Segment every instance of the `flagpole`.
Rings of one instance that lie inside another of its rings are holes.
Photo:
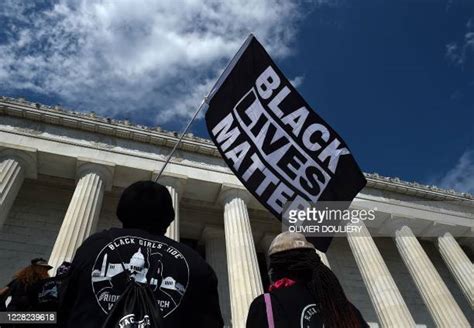
[[[169,154],[164,164],[161,168],[158,174],[154,180],[156,183],[161,176],[164,170],[170,161],[172,156],[181,142],[188,130],[192,123],[195,119],[203,107],[208,107],[209,102],[223,83],[234,67],[238,60],[246,49],[254,37],[254,36],[251,32],[238,51],[229,62],[226,66],[223,72],[219,77],[215,83],[213,87],[206,97],[205,96],[200,105],[193,115],[191,119],[183,131],[180,137]]]
[[[203,107],[208,106],[207,101],[207,96],[206,98],[205,96],[200,105],[193,115],[191,119],[183,131],[180,137],[167,157],[167,158],[164,164],[160,170],[154,181],[157,182],[167,165],[170,161],[172,156],[181,142],[188,130],[192,123],[195,119]]]

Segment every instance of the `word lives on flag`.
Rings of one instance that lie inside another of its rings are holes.
[[[243,184],[265,207],[281,220],[285,206],[288,202],[304,203],[322,201],[351,201],[366,184],[364,176],[345,142],[320,116],[316,114],[274,63],[261,44],[251,35],[239,51],[208,98],[209,107],[206,114],[206,124],[211,137],[228,165]]]

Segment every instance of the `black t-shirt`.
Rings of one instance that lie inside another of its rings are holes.
[[[317,302],[304,284],[298,283],[289,287],[280,288],[270,292],[275,328],[324,328],[323,323],[319,313],[319,306]],[[263,295],[259,295],[252,303],[250,307],[246,325],[247,328],[257,328],[268,327],[266,307]],[[369,327],[360,313],[354,306],[356,313],[360,321],[360,327]]]
[[[158,303],[166,327],[223,327],[223,322],[219,306],[217,288],[217,279],[213,270],[197,253],[187,246],[163,236],[155,235],[139,229],[125,229],[113,228],[93,235],[86,239],[77,251],[71,266],[70,278],[60,313],[62,325],[69,327],[100,327],[114,304],[122,293],[127,283],[127,276],[123,268],[138,282],[149,284]]]

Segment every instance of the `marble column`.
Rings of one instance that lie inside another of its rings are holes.
[[[6,149],[0,153],[0,229],[2,228],[9,214],[11,208],[23,183],[26,176],[36,178],[36,157],[34,151],[32,155],[26,152],[18,151],[11,149]]]
[[[99,164],[87,163],[80,166],[78,170],[78,180],[59,232],[49,259],[49,263],[56,269],[63,261],[71,261],[76,250],[80,245],[89,235],[95,231],[97,224],[102,204],[103,197],[106,184],[110,183],[112,175],[110,168]]]
[[[203,237],[205,248],[205,252],[206,260],[214,270],[218,279],[218,286],[219,302],[225,326],[230,327],[231,312],[230,311],[230,302],[227,267],[226,254],[225,239],[224,230],[218,227],[206,226],[203,232]]]
[[[0,228],[2,227],[7,217],[15,199],[23,183],[25,177],[24,170],[18,161],[14,159],[8,158],[3,160],[0,164]]]
[[[438,245],[441,255],[445,262],[467,299],[471,307],[474,308],[474,265],[467,256],[451,234],[448,232],[438,238]]]
[[[232,327],[239,328],[245,327],[249,306],[255,297],[263,293],[263,289],[261,279],[253,237],[246,203],[249,199],[248,191],[235,188],[223,188],[220,198],[224,206],[224,218],[225,234],[229,280],[229,286],[231,303]]]
[[[180,217],[179,202],[185,185],[187,180],[186,176],[168,173],[169,174],[161,176],[158,182],[163,185],[166,186],[171,195],[173,206],[175,213],[175,218],[168,228],[165,235],[169,238],[179,242],[180,240]],[[156,173],[154,173],[152,178],[154,179]]]
[[[409,227],[405,226],[396,231],[396,244],[401,256],[409,271],[428,309],[432,316],[436,326],[441,327],[470,327],[469,323],[442,279],[415,236]]]
[[[180,241],[179,220],[179,196],[175,188],[171,186],[166,186],[166,187],[170,193],[175,214],[175,217],[173,221],[168,227],[165,235],[169,238],[179,242]]]
[[[357,224],[352,224],[360,227],[360,232],[348,233],[347,238],[357,264],[369,294],[372,303],[382,327],[415,327],[415,323],[404,300],[401,295],[376,245],[364,223],[361,221]]]

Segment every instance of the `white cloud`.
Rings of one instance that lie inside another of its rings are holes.
[[[474,195],[474,150],[466,150],[462,155],[455,166],[441,178],[434,182],[441,187],[449,189],[453,189],[460,192],[467,192]]]
[[[296,76],[296,77],[290,80],[290,83],[296,88],[300,87],[303,84],[304,80],[304,76]]]
[[[90,110],[105,115],[126,115],[131,118],[144,116],[157,123],[165,123],[173,119],[184,119],[189,117],[209,90],[222,69],[250,32],[254,32],[273,56],[282,57],[291,54],[291,41],[297,32],[297,25],[305,10],[300,7],[303,2],[264,0],[249,1],[245,0],[178,0],[174,1],[138,0],[79,0],[35,1],[5,0],[0,9],[0,71],[0,90],[27,90],[60,98],[63,104],[75,109]]]
[[[451,42],[446,45],[446,56],[454,65],[458,66],[463,67],[470,56],[474,56],[474,17],[467,22],[466,27],[466,31],[461,42]]]

